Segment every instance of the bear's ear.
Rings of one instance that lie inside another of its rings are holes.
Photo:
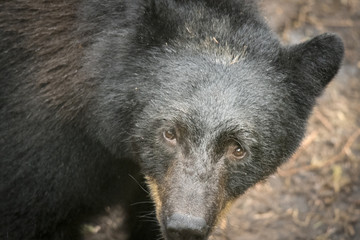
[[[339,70],[344,54],[344,46],[342,40],[337,35],[325,33],[300,44],[292,46],[285,50],[285,53],[282,57],[282,64],[287,70],[289,81],[295,82],[298,85],[303,85],[300,89],[306,89],[313,93],[316,96],[318,96]]]

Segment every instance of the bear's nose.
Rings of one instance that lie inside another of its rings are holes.
[[[168,237],[169,240],[200,240],[204,238],[208,229],[206,222],[203,218],[193,216],[179,213],[175,213],[167,218],[166,228]]]

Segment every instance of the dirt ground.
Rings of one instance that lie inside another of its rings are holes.
[[[306,137],[298,151],[286,164],[279,168],[278,173],[250,190],[236,202],[227,216],[216,229],[210,238],[212,240],[291,240],[295,239],[324,240],[352,240],[360,239],[360,0],[263,0],[261,5],[268,22],[279,35],[285,43],[297,43],[322,32],[333,32],[339,34],[344,40],[346,47],[346,56],[342,69],[319,100],[311,118]],[[86,240],[109,240],[122,239],[120,211],[115,209],[112,213],[86,226]]]

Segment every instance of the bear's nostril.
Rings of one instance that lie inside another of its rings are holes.
[[[199,240],[204,238],[208,229],[206,222],[203,218],[178,213],[174,213],[174,214],[167,218],[166,227],[168,238],[171,240],[181,240],[185,239],[190,240],[190,239]]]

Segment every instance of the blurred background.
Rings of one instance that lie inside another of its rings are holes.
[[[291,240],[295,239],[324,240],[360,240],[360,234],[360,0],[262,0],[260,4],[263,12],[269,24],[279,35],[284,43],[289,44],[298,43],[323,32],[333,32],[341,36],[345,42],[346,52],[342,69],[319,100],[311,118],[307,133],[302,145],[292,159],[278,169],[278,173],[250,190],[237,201],[227,216],[219,225],[210,239],[215,240]],[[86,240],[105,240],[119,239],[123,237],[121,230],[121,210],[108,209],[109,214],[87,225],[85,229]]]

